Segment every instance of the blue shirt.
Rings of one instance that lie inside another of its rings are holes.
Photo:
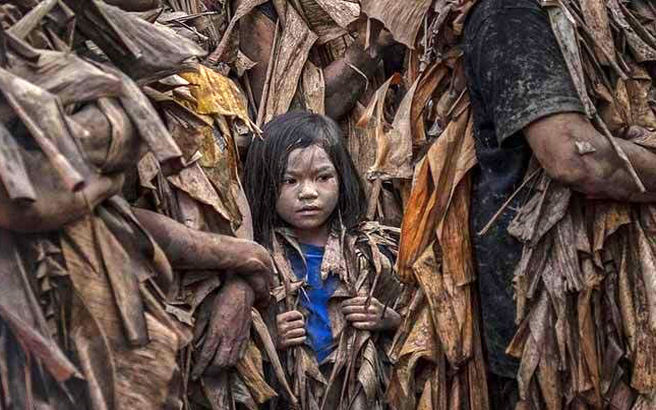
[[[328,309],[328,302],[339,283],[339,278],[333,275],[329,275],[324,282],[321,278],[321,267],[325,248],[311,245],[300,244],[307,267],[307,270],[300,256],[295,252],[290,252],[289,257],[291,266],[296,276],[300,279],[306,278],[305,292],[301,291],[300,303],[308,312],[306,324],[306,330],[309,343],[315,352],[319,363],[331,353],[333,340]]]

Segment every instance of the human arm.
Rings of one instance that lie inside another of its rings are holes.
[[[653,199],[652,194],[640,194],[625,165],[620,159],[607,138],[596,130],[586,117],[558,44],[552,32],[546,16],[536,5],[536,9],[518,8],[499,13],[468,29],[466,53],[466,66],[475,114],[483,128],[493,124],[499,148],[495,148],[490,138],[480,136],[482,148],[513,151],[524,138],[538,160],[552,178],[592,197],[645,201]],[[615,138],[614,143],[625,151],[649,190],[653,185],[653,170],[650,165],[654,155],[646,149],[628,141]],[[479,30],[472,34],[475,27]]]
[[[605,136],[598,132],[584,115],[576,113],[559,113],[536,120],[524,129],[525,136],[537,159],[550,177],[577,191],[594,198],[605,198],[623,201],[640,202],[656,202],[656,153],[626,139],[614,138],[615,142],[626,154],[648,192],[640,193],[629,172]],[[589,144],[589,153],[580,154],[576,144]]]
[[[301,345],[305,342],[307,337],[304,317],[300,311],[293,310],[276,315],[276,322],[278,334],[278,348],[284,350],[290,347]]]
[[[346,319],[354,328],[362,330],[377,331],[394,330],[398,328],[401,322],[401,317],[395,310],[382,304],[379,300],[374,297],[369,298],[366,296],[360,296],[345,300],[342,304],[342,311]]]
[[[257,300],[267,300],[269,296],[269,287],[272,279],[273,265],[272,259],[266,249],[252,241],[224,235],[204,232],[192,229],[172,219],[160,214],[140,208],[133,207],[134,213],[140,222],[153,237],[164,252],[174,268],[185,269],[201,269],[229,271],[238,274],[248,281],[257,293]]]
[[[392,35],[383,28],[375,38],[369,49],[364,50],[364,34],[360,35],[347,49],[343,58],[334,61],[324,69],[325,87],[325,115],[337,120],[350,111],[368,86],[372,87],[371,80],[386,48],[394,44]]]

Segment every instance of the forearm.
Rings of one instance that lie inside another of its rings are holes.
[[[592,198],[637,202],[656,202],[656,154],[647,149],[628,140],[614,137],[614,141],[626,154],[646,188],[647,193],[640,193],[627,168],[605,136],[598,132],[586,118],[580,114],[557,114],[537,121],[525,128],[525,135],[536,157],[551,178]]]
[[[325,107],[326,115],[334,119],[338,119],[350,111],[360,97],[371,84],[368,84],[373,76],[380,61],[380,49],[373,44],[367,51],[363,49],[362,43],[359,38],[346,51],[344,58],[335,61],[324,69],[325,87]]]
[[[257,271],[258,267],[262,272],[267,271],[267,267],[261,262],[252,256],[253,244],[248,241],[224,235],[203,232],[192,229],[166,216],[150,211],[138,208],[133,208],[135,214],[139,220],[150,233],[169,259],[174,268],[185,269],[240,270]]]

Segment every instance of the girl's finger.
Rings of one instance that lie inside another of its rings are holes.
[[[284,338],[286,339],[290,339],[299,338],[305,336],[306,336],[306,330],[303,328],[296,328],[298,329],[293,329],[288,331],[284,334]]]
[[[300,321],[296,321],[292,322],[288,322],[278,327],[280,334],[284,334],[296,329],[304,329],[305,327],[304,323]]]
[[[288,329],[303,328],[305,327],[305,321],[303,320],[293,320],[295,321],[287,322]]]
[[[289,311],[282,314],[277,317],[285,321],[290,321],[294,320],[303,319],[303,317],[302,313],[296,310],[292,310],[294,311]]]
[[[371,320],[376,317],[368,314],[362,314],[354,313],[356,314],[351,314],[346,316],[346,319],[351,322],[364,322],[371,321]]]
[[[284,346],[287,347],[295,346],[303,344],[306,340],[306,337],[305,336],[301,337],[292,339],[285,340],[283,343]]]
[[[292,330],[300,328],[304,328],[305,326],[303,321],[295,320],[296,321],[282,323],[282,324],[278,326],[279,333],[283,334]]]
[[[364,305],[368,297],[364,296],[360,296],[358,297],[357,297],[345,300],[342,304],[343,307],[347,306],[356,305]]]
[[[374,322],[367,321],[363,322],[356,322],[352,323],[352,326],[357,329],[362,330],[375,330],[376,328],[376,323]]]
[[[351,305],[342,308],[342,311],[345,315],[353,313],[366,313],[365,307],[362,305]]]

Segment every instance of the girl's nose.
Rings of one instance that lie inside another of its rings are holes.
[[[303,183],[299,192],[299,199],[303,200],[314,199],[318,197],[318,192],[314,184],[310,183]]]

